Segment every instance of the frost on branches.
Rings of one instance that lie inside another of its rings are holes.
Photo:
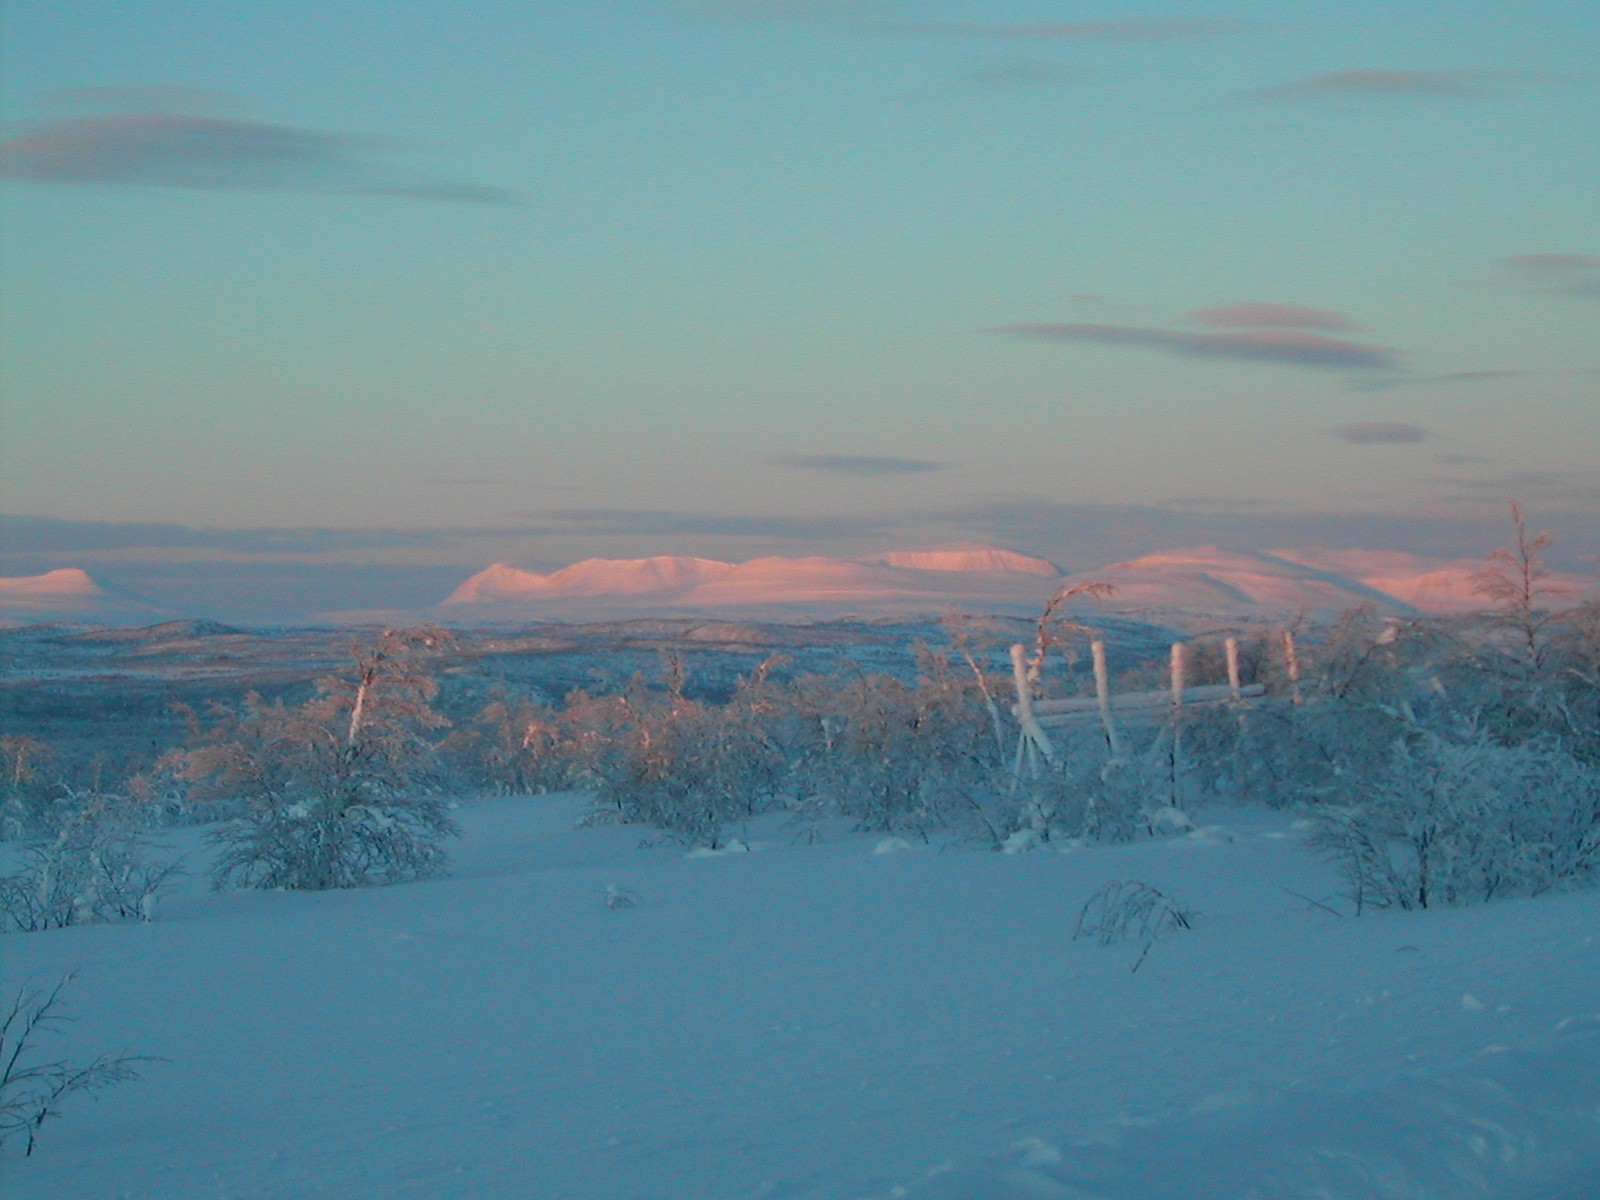
[[[214,869],[215,885],[310,890],[390,883],[437,874],[446,863],[444,840],[458,833],[434,782],[434,748],[428,733],[449,724],[431,705],[437,686],[422,668],[427,657],[444,646],[447,635],[433,629],[385,631],[373,644],[356,647],[350,674],[318,680],[314,697],[296,706],[266,702],[252,693],[238,712],[221,712],[186,756],[186,775],[204,796],[236,805],[240,812],[213,836],[221,851]]]

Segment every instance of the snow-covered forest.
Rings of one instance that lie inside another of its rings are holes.
[[[244,631],[191,622],[123,632],[40,626],[9,631],[0,893],[9,1008],[0,1085],[0,1155],[21,1196],[423,1197],[1591,1196],[1600,1173],[1600,964],[1593,879],[1600,862],[1600,604],[1574,604],[1549,582],[1543,540],[1518,524],[1514,543],[1485,562],[1480,614],[1406,619],[1355,609],[1338,618],[1195,628],[1096,613],[1093,588],[1055,602],[1038,617],[767,625],[671,620],[509,630]]]

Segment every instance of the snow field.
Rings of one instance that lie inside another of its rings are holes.
[[[1,1163],[9,1197],[145,1200],[523,1200],[844,1200],[848,1198],[1203,1197],[1595,1197],[1600,1176],[1599,894],[1576,892],[1465,909],[1338,918],[1283,890],[1333,902],[1338,882],[1281,814],[1204,811],[1200,834],[1127,845],[1009,855],[917,843],[879,855],[880,835],[846,834],[805,846],[767,818],[741,834],[753,851],[690,859],[677,847],[640,848],[641,828],[576,829],[580,797],[464,802],[451,876],[423,883],[334,893],[206,893],[200,864],[154,925],[85,926],[3,939],[7,986],[80,970],[59,1052],[161,1054],[144,1079],[68,1109],[26,1161],[9,1146]],[[1112,879],[1142,879],[1195,910],[1195,928],[1163,936],[1135,975],[1139,947],[1070,940],[1079,908]],[[633,891],[634,907],[607,908],[607,885]]]

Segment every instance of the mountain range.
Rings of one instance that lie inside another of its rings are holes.
[[[1037,612],[1057,590],[1094,583],[1111,585],[1111,594],[1084,600],[1103,612],[1178,613],[1226,619],[1261,619],[1296,613],[1326,615],[1364,604],[1391,615],[1466,612],[1487,607],[1476,581],[1481,560],[1445,560],[1392,551],[1306,548],[1261,552],[1202,547],[1171,550],[1069,574],[1043,558],[988,545],[962,544],[854,557],[770,556],[735,562],[688,556],[584,560],[550,573],[534,572],[499,563],[468,577],[431,609],[304,614],[284,620],[503,622],[544,619],[574,621],[648,615],[719,615],[784,619],[925,614],[949,610],[1025,614]],[[228,615],[196,595],[193,611],[160,607],[97,582],[81,568],[64,568],[33,576],[0,579],[0,618],[8,623],[58,621],[109,624],[146,624],[176,615]],[[1596,578],[1566,575],[1547,581],[1575,600],[1600,593]]]

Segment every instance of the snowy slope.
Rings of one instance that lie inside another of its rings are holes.
[[[1263,616],[1298,612],[1333,613],[1366,603],[1393,614],[1413,611],[1407,603],[1342,574],[1270,554],[1230,551],[1212,547],[1195,547],[1152,554],[1068,577],[1068,584],[1096,581],[1109,583],[1116,589],[1107,606],[1123,610],[1177,609],[1235,617]]]
[[[420,884],[331,894],[210,894],[196,878],[153,924],[5,936],[7,979],[52,979],[81,968],[61,1052],[136,1051],[171,1060],[48,1127],[33,1159],[5,1151],[6,1194],[42,1200],[686,1200],[1099,1197],[1129,1200],[1591,1198],[1600,1170],[1595,1012],[1600,1009],[1600,893],[1554,895],[1464,910],[1338,918],[1289,893],[1331,900],[1337,887],[1282,816],[1215,810],[1199,837],[1014,856],[917,843],[880,855],[875,838],[844,834],[818,845],[798,845],[775,823],[750,830],[755,852],[689,859],[673,847],[640,848],[640,829],[573,830],[578,801],[552,798],[468,804],[453,877]],[[1071,941],[1074,917],[1094,889],[1119,877],[1155,883],[1200,913],[1193,929],[1162,939],[1136,974],[1133,948]],[[610,912],[601,894],[613,882],[638,893],[638,907]]]
[[[1428,613],[1464,613],[1484,610],[1490,604],[1478,589],[1478,579],[1485,567],[1484,559],[1442,559],[1396,551],[1340,550],[1303,548],[1271,552],[1276,556],[1322,570],[1340,573]],[[1569,573],[1553,572],[1544,584],[1551,590],[1550,601],[1555,608],[1597,595],[1596,579]]]

